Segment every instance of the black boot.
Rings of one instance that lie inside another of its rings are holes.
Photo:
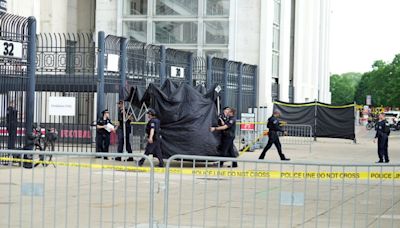
[[[138,166],[143,166],[145,159],[143,158],[138,162]]]

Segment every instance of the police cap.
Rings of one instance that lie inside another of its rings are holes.
[[[155,110],[150,108],[150,109],[147,110],[147,114],[154,115],[152,116],[157,116],[157,114]]]
[[[110,110],[106,109],[101,112],[103,116],[105,113],[109,113],[109,111]]]

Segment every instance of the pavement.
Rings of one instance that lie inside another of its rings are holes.
[[[268,152],[264,161],[260,163],[254,162],[262,151],[247,152],[240,156],[239,168],[228,168],[229,161],[222,169],[212,161],[203,162],[174,161],[169,175],[165,175],[164,169],[157,169],[152,183],[148,169],[138,170],[134,162],[121,162],[91,158],[87,156],[55,157],[56,168],[51,166],[32,169],[4,166],[0,167],[0,227],[149,227],[150,222],[154,221],[154,227],[169,227],[400,227],[400,178],[357,178],[358,173],[400,173],[400,132],[392,132],[389,141],[390,164],[376,165],[377,157],[377,145],[373,143],[374,131],[368,131],[363,127],[356,127],[357,144],[350,140],[334,139],[319,139],[313,143],[311,153],[307,145],[283,145],[285,156],[292,158],[290,162],[280,162],[275,147]],[[326,173],[320,178],[300,176],[307,173]],[[112,166],[125,166],[132,170],[115,170]],[[154,199],[153,211],[151,207],[151,200]],[[149,220],[152,212],[155,220]],[[332,173],[338,175],[328,177]]]
[[[293,162],[315,162],[341,164],[372,164],[378,160],[377,149],[377,144],[373,142],[375,134],[374,130],[368,130],[364,127],[357,126],[356,129],[356,139],[357,143],[355,143],[351,140],[323,138],[318,138],[317,141],[312,144],[312,152],[307,154],[307,145],[283,145],[283,150],[284,154],[291,158]],[[400,164],[400,131],[392,131],[389,137],[389,155],[391,163],[395,163]],[[279,159],[279,157],[274,147],[268,152],[265,159],[271,161],[275,161]],[[245,153],[245,159],[257,159],[260,153],[260,149],[253,153]]]

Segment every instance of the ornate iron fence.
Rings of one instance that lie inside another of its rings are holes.
[[[25,145],[23,137],[36,125],[56,130],[59,136],[55,146],[55,150],[72,151],[94,151],[95,131],[94,122],[105,108],[109,109],[113,120],[117,120],[117,101],[124,99],[132,86],[137,86],[144,90],[151,82],[160,87],[167,78],[177,83],[187,83],[199,87],[198,91],[204,92],[215,84],[219,84],[221,88],[220,94],[223,106],[232,106],[238,108],[239,112],[247,112],[248,107],[254,107],[256,99],[256,66],[207,56],[207,58],[196,56],[192,53],[139,42],[99,32],[95,43],[93,35],[84,33],[70,34],[57,33],[49,34],[36,34],[36,23],[34,18],[26,18],[4,13],[0,17],[0,45],[6,45],[0,61],[0,148],[21,148]]]

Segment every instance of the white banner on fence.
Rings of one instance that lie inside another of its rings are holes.
[[[75,97],[49,97],[48,104],[49,115],[60,116],[75,116]]]
[[[22,43],[9,41],[5,40],[0,40],[0,55],[1,57],[14,58],[22,58]]]

